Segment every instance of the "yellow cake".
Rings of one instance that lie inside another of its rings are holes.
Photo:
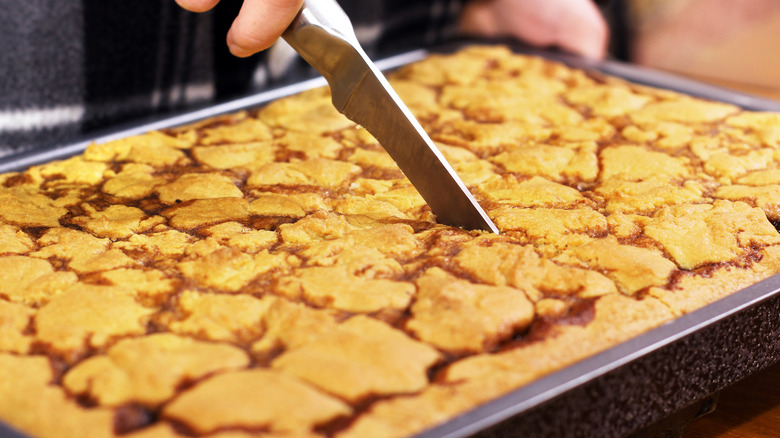
[[[347,437],[409,436],[780,271],[780,236],[771,221],[780,221],[780,117],[627,83],[497,47],[471,47],[452,55],[435,55],[394,73],[392,83],[502,232],[498,235],[438,225],[432,212],[371,135],[333,110],[327,90],[317,89],[250,111],[89,147],[80,156],[0,176],[0,421],[39,437],[322,436]]]

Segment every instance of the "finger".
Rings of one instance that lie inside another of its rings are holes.
[[[609,36],[609,28],[603,16],[591,0],[582,1],[570,0],[570,7],[565,9],[561,15],[555,43],[562,48],[585,57],[596,59],[601,59],[605,57]]]
[[[303,0],[245,0],[239,12],[228,33],[227,40],[231,53],[240,57],[246,57],[270,47],[290,24],[300,9]]]
[[[177,3],[183,8],[189,11],[194,12],[204,12],[209,10],[213,8],[220,0],[176,0]]]
[[[462,32],[487,36],[513,36],[533,45],[542,46],[556,45],[568,51],[591,58],[601,58],[605,56],[609,33],[607,24],[592,0],[478,0],[467,3],[464,8],[460,24]]]

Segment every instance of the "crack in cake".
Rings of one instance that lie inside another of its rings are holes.
[[[392,83],[501,231],[501,236],[442,226],[378,143],[366,132],[333,110],[326,90],[318,89],[280,100],[258,110],[217,117],[191,125],[90,146],[82,155],[0,176],[0,421],[40,437],[92,437],[409,436],[543,376],[626,340],[780,271],[780,236],[772,224],[780,219],[780,117],[637,85],[496,47],[476,46],[451,55],[435,55],[393,73]]]

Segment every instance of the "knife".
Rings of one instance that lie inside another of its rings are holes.
[[[440,223],[470,229],[486,230],[498,234],[498,230],[412,114],[360,46],[349,19],[335,0],[304,0],[301,10],[282,36],[294,49],[326,79],[330,87],[333,103],[337,110],[364,128],[375,137],[394,160],[433,211]]]

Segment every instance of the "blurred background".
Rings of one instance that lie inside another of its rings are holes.
[[[780,99],[780,0],[617,0],[608,4],[605,9],[613,24],[612,52],[616,57],[640,64],[681,74],[743,91]]]

